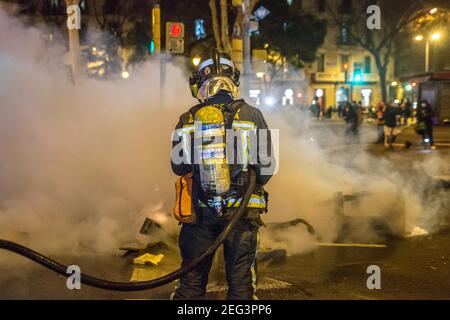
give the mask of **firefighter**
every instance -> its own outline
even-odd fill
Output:
[[[183,220],[179,237],[179,244],[183,267],[204,252],[224,229],[230,219],[237,210],[248,187],[250,170],[256,172],[256,187],[250,199],[244,216],[224,241],[224,256],[227,282],[229,287],[227,298],[245,300],[256,299],[256,256],[259,240],[259,227],[263,224],[259,215],[267,211],[268,194],[263,187],[273,175],[275,164],[269,130],[261,111],[249,105],[242,99],[237,99],[239,92],[239,73],[228,54],[214,50],[209,57],[201,61],[190,78],[190,86],[192,94],[200,103],[181,115],[173,136],[172,169],[177,176],[192,177],[192,216],[189,221]],[[213,172],[208,176],[202,166],[195,158],[196,151],[195,132],[199,130],[196,120],[202,110],[217,111],[222,115],[227,134],[231,132],[237,137],[226,143],[227,154],[226,167],[219,168],[221,172]],[[204,299],[213,257],[209,256],[194,270],[181,277],[172,296],[173,299]],[[207,184],[203,182],[204,177],[220,178],[224,181],[216,181],[228,187],[227,191],[215,196],[205,191],[205,185],[211,188],[211,181]],[[260,143],[265,144],[265,161],[260,154]],[[223,157],[223,152],[214,151],[212,157]],[[233,162],[228,158],[229,148],[233,150]],[[249,150],[258,150],[255,158]],[[183,161],[173,161],[176,156],[181,157]],[[175,147],[182,144],[181,151]],[[250,138],[253,133],[257,140]],[[217,191],[221,186],[213,186]]]

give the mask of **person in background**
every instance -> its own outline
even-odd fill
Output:
[[[317,97],[315,97],[312,102],[311,107],[310,105],[310,110],[313,117],[314,117],[318,120],[320,120],[320,107],[319,102]]]
[[[435,150],[436,148],[434,144],[433,127],[433,119],[435,115],[433,110],[427,100],[423,100],[417,112],[417,118],[418,122],[423,123],[424,127],[422,134],[423,141],[426,147],[429,142],[431,149]]]
[[[377,105],[377,109],[376,113],[375,122],[377,126],[377,136],[378,136],[376,144],[382,144],[384,141],[384,121],[383,116],[386,109],[386,106],[384,102],[380,101]]]
[[[332,118],[333,110],[334,110],[333,106],[329,106],[326,113],[326,117],[327,119],[331,119]]]
[[[357,136],[358,132],[358,116],[356,107],[356,103],[347,103],[347,105],[345,109],[345,120],[347,124],[346,134],[349,135]]]
[[[392,101],[385,109],[383,114],[384,128],[384,144],[386,148],[393,149],[393,143],[395,142],[396,138],[400,131],[398,128],[397,120],[397,116],[401,114],[402,110]]]
[[[363,121],[363,109],[362,102],[360,101],[356,104],[355,108],[357,117],[357,122],[358,130]]]
[[[402,106],[402,124],[404,125],[408,125],[408,119],[411,117],[412,113],[412,105],[409,98],[404,102],[404,103]]]
[[[340,102],[339,101],[337,110],[338,114],[338,118],[341,119],[343,116],[343,112],[344,106],[342,102]]]

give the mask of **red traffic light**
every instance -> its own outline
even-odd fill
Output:
[[[180,37],[182,34],[182,25],[179,23],[174,23],[170,25],[169,35],[172,37]]]
[[[346,62],[343,66],[346,71],[348,69],[348,65]]]

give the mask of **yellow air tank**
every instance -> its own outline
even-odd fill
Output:
[[[218,197],[223,195],[230,190],[230,175],[229,168],[227,163],[226,154],[225,124],[222,112],[217,108],[213,106],[205,106],[196,112],[194,120],[195,122],[195,129],[197,140],[196,146],[199,157],[198,161],[200,172],[201,185],[206,194],[213,196],[216,202],[220,200]]]

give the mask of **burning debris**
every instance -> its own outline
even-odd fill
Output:
[[[126,257],[130,255],[135,256],[141,255],[147,253],[156,254],[160,252],[165,252],[169,251],[169,247],[166,243],[162,241],[157,241],[159,242],[151,242],[149,243],[144,247],[136,245],[134,247],[133,245],[120,247],[119,250],[125,251],[124,255],[122,256]]]
[[[154,229],[162,229],[161,224],[158,223],[152,219],[148,218],[146,218],[139,232],[141,234],[146,235],[150,235]]]
[[[157,266],[163,259],[165,256],[162,254],[158,254],[156,255],[148,253],[146,253],[138,257],[133,260],[134,264],[143,265],[153,265]]]
[[[276,230],[280,230],[291,227],[301,224],[305,225],[307,227],[307,231],[311,234],[315,234],[315,230],[312,225],[305,220],[300,218],[298,218],[293,220],[285,222],[273,223],[269,223],[265,224],[269,229]]]

